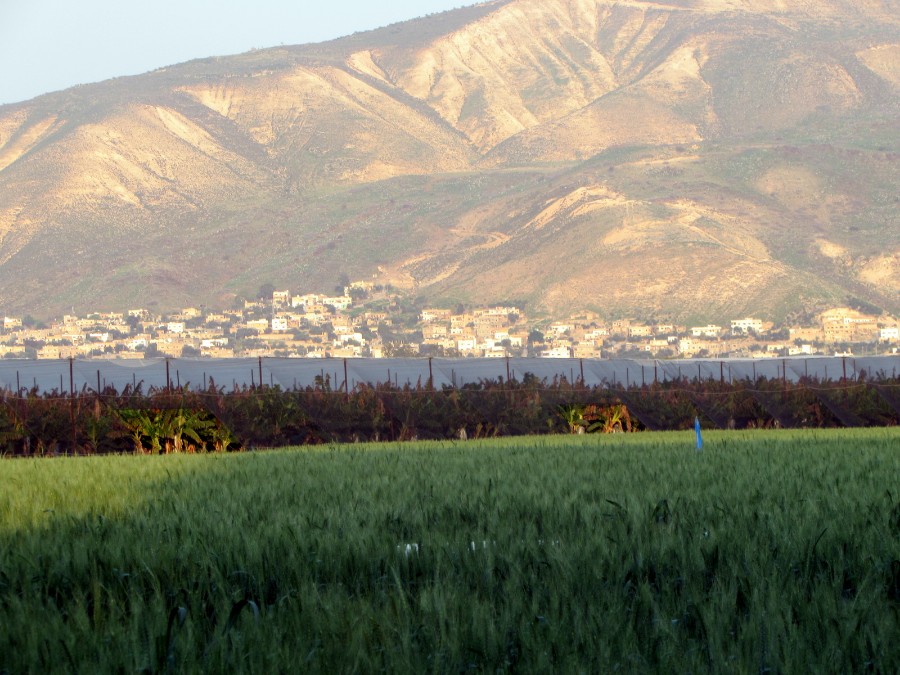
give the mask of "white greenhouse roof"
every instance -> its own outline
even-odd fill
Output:
[[[431,376],[435,388],[464,386],[484,380],[513,379],[520,381],[529,373],[541,380],[564,379],[571,382],[583,379],[586,386],[619,386],[696,378],[731,381],[764,377],[795,382],[805,376],[826,380],[856,379],[862,375],[896,377],[900,371],[900,356],[874,357],[809,357],[805,358],[698,360],[628,360],[517,358],[502,359],[492,358],[435,359],[415,358],[383,359],[297,359],[281,358],[100,360],[0,360],[0,388],[10,392],[36,387],[39,392],[97,390],[111,386],[120,392],[128,385],[141,384],[144,392],[165,387],[168,375],[171,386],[187,386],[192,389],[206,389],[211,381],[227,390],[260,384],[275,385],[287,390],[313,386],[327,379],[333,390],[344,389],[346,377],[350,390],[359,384],[384,384],[389,381],[396,386],[426,386]]]

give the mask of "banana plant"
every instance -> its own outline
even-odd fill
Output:
[[[17,415],[15,411],[5,407],[0,407],[0,448],[3,448],[3,452],[10,451],[15,452],[17,447],[21,444],[27,449],[28,442],[28,430],[23,420]]]
[[[220,424],[215,424],[210,430],[210,435],[213,442],[213,447],[216,452],[227,452],[230,446],[238,441],[228,428]]]
[[[579,404],[562,404],[557,406],[557,414],[565,423],[570,433],[574,434],[583,433],[585,425],[584,413],[585,407]]]
[[[589,432],[613,433],[619,432],[632,431],[633,429],[631,418],[625,405],[621,404],[616,404],[597,410],[598,419],[587,427]]]
[[[118,411],[118,415],[127,429],[133,443],[133,449],[136,454],[145,454],[149,451],[144,444],[144,438],[148,439],[150,446],[150,452],[157,453],[162,449],[159,440],[159,430],[155,412],[141,409],[123,409]]]
[[[204,414],[198,411],[182,408],[168,412],[172,413],[168,416],[168,430],[171,436],[175,452],[183,452],[187,449],[193,453],[197,447],[202,447],[204,443],[201,433],[205,432],[216,426],[214,421],[205,418]],[[194,441],[195,445],[185,445],[184,438]]]

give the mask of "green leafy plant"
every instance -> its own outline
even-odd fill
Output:
[[[587,422],[584,415],[586,409],[584,405],[578,404],[557,405],[557,414],[564,422],[569,433],[575,434],[584,432]]]

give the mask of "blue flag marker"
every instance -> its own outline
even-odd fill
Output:
[[[699,419],[700,418],[695,416],[695,425],[694,425],[696,436],[696,448],[698,451],[702,449],[703,441],[702,443],[701,427]]]

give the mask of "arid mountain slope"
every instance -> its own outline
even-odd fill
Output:
[[[234,57],[203,60],[40,97],[22,104],[0,107],[0,311],[49,315],[73,307],[83,310],[139,305],[224,304],[265,284],[330,291],[341,276],[387,280],[434,302],[517,300],[548,316],[586,306],[609,313],[717,319],[750,312],[773,318],[852,297],[900,312],[900,167],[900,7],[895,0],[788,2],[778,0],[499,0],[321,44],[257,51]]]

